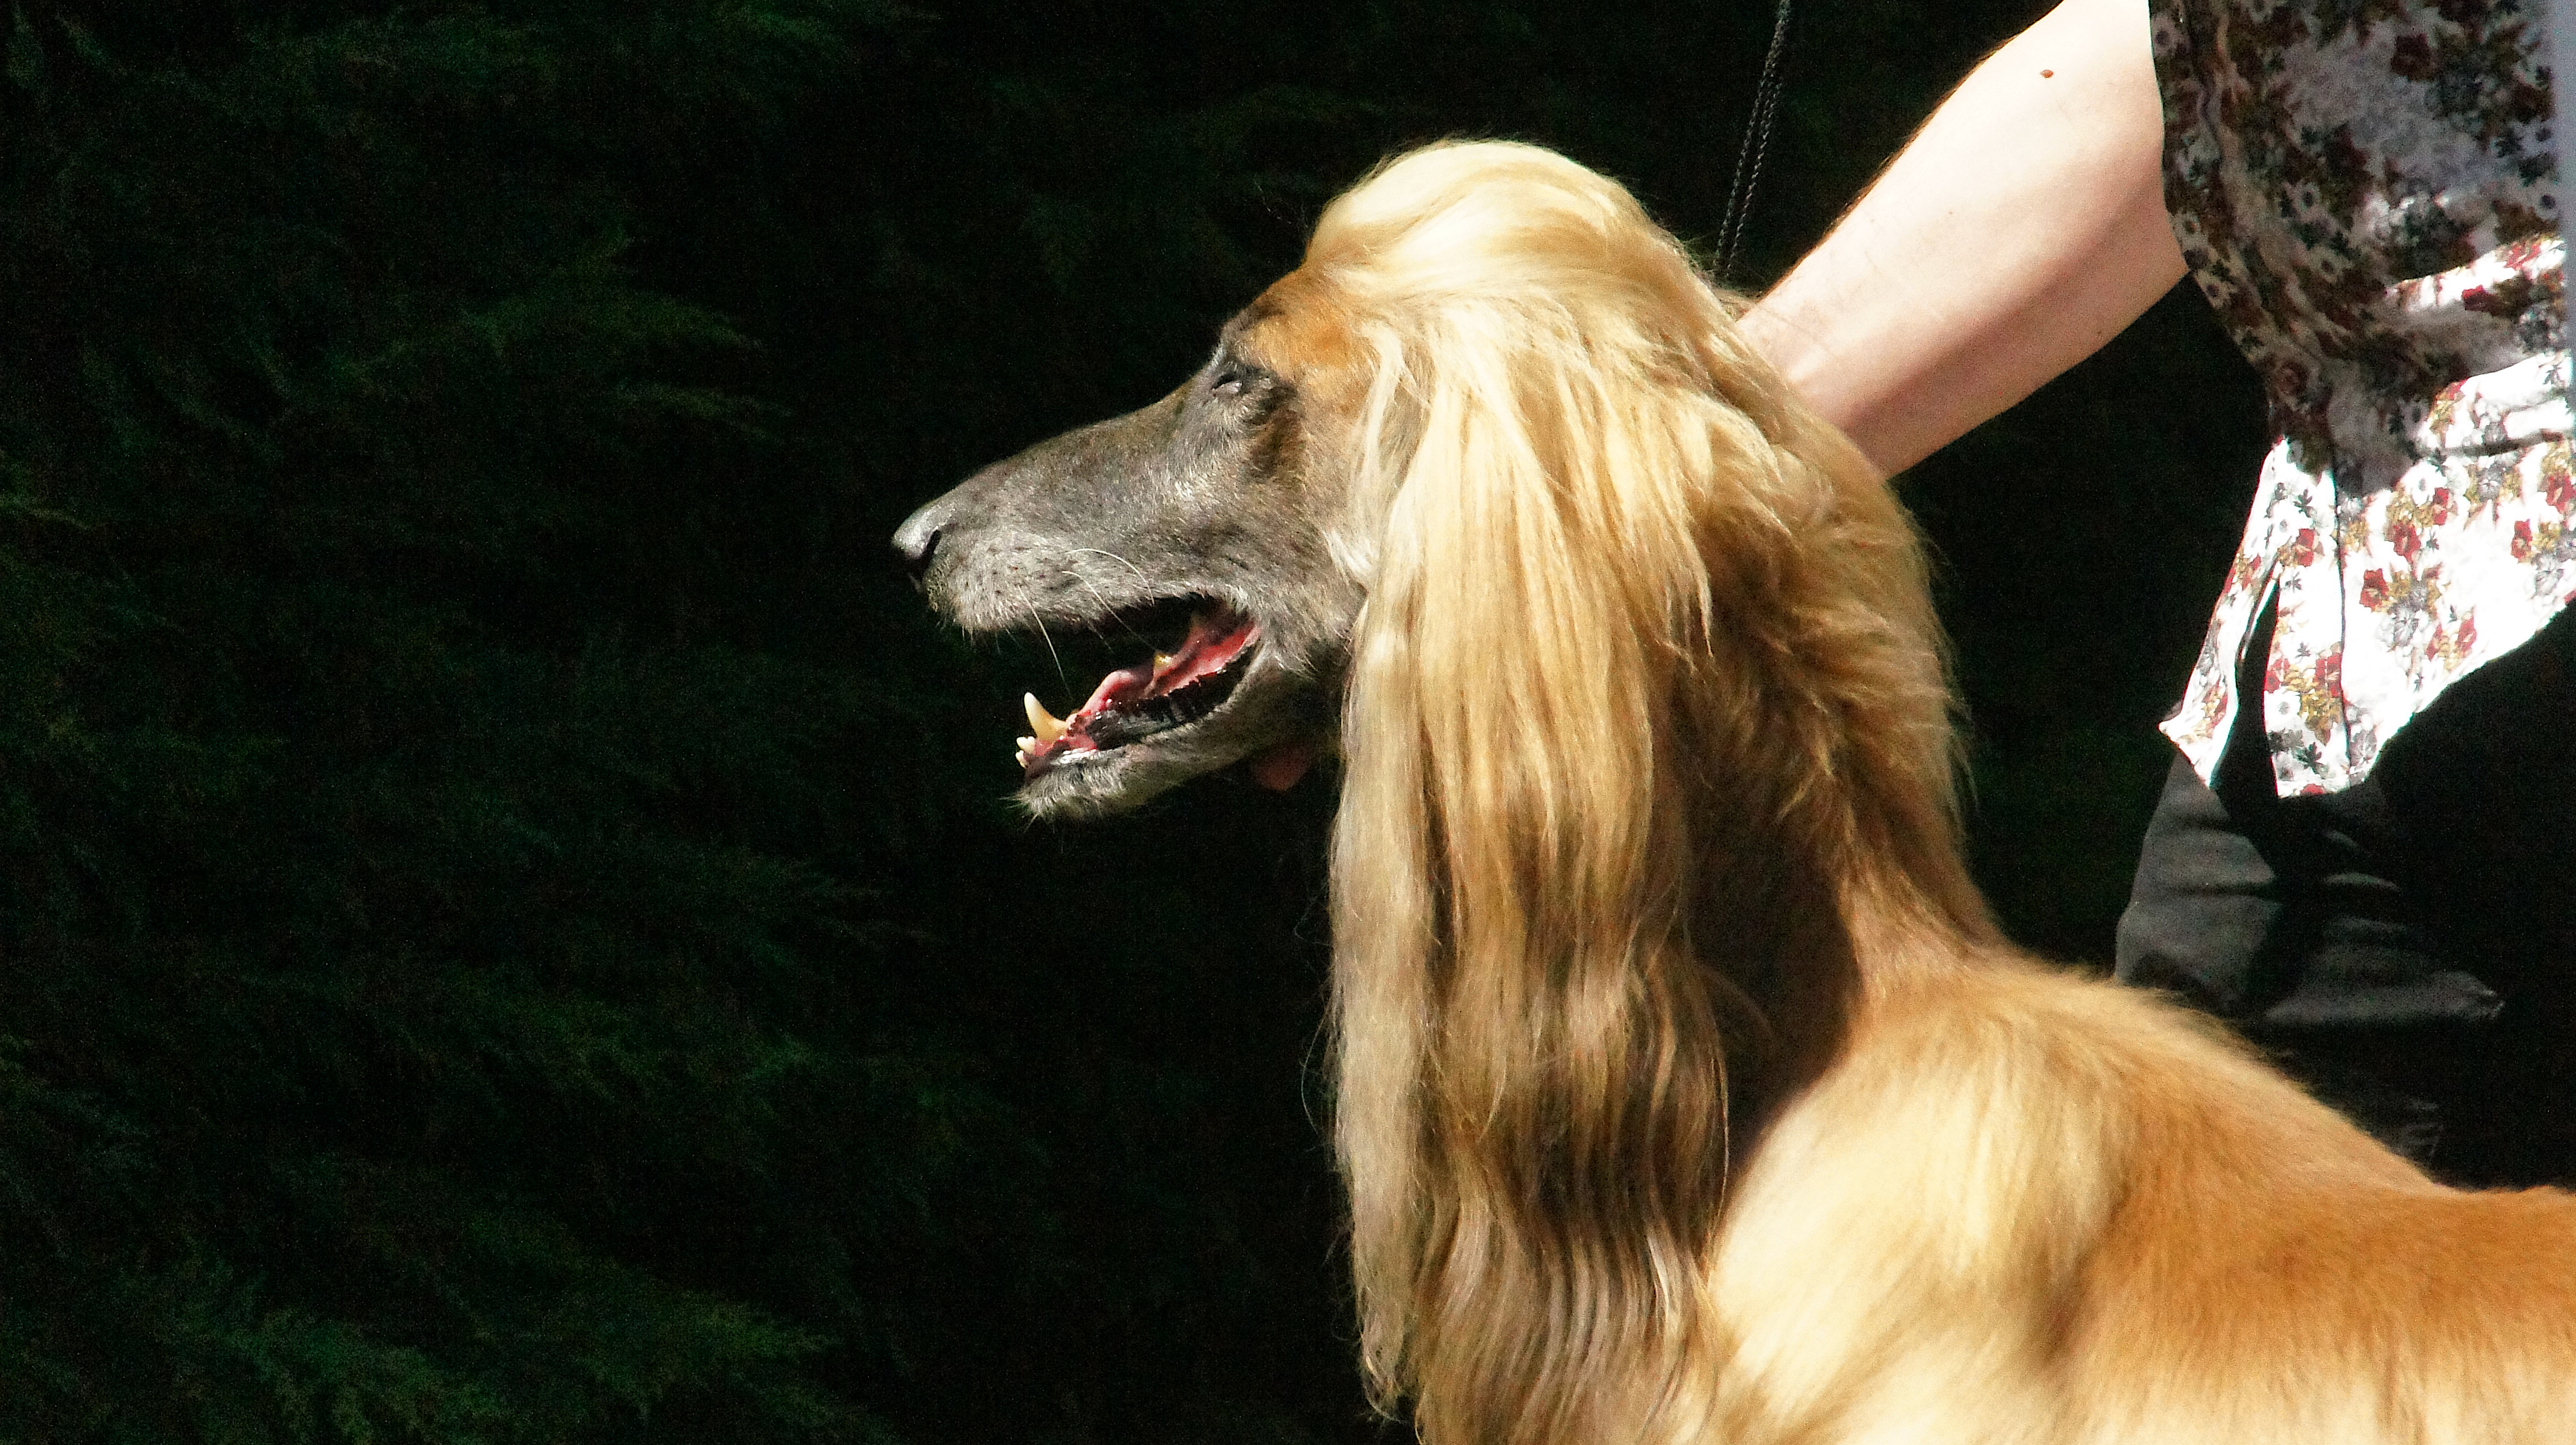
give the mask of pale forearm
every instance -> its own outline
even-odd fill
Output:
[[[1743,318],[1749,335],[1809,400],[1887,471],[1901,470],[2019,400],[2115,335],[2185,273],[2163,206],[2160,167],[2162,127],[2143,0],[2067,0],[1975,71],[1829,237]]]

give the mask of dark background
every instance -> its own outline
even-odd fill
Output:
[[[973,647],[933,626],[883,542],[903,514],[986,460],[1158,394],[1196,364],[1220,319],[1289,265],[1319,204],[1394,147],[1451,134],[1539,139],[1626,180],[1684,237],[1713,242],[1772,15],[1768,4],[1150,3],[840,0],[17,1],[0,10],[0,1441],[1350,1441],[1373,1437],[1352,1375],[1315,1056],[1323,977],[1320,853],[1328,786],[1275,797],[1219,780],[1110,826],[1033,829],[1005,806],[1019,691],[1075,698],[1039,649]],[[1914,472],[1905,489],[1935,539],[1974,727],[1980,872],[2019,938],[2060,956],[2101,961],[2166,749],[2151,727],[2178,691],[2251,487],[2262,427],[2252,380],[2187,291],[2065,381]],[[2038,11],[2032,0],[1838,0],[1800,13],[1740,283],[1758,288],[1812,241],[1972,60]]]

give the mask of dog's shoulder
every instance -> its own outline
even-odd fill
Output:
[[[1715,1294],[1740,1331],[1729,1382],[1760,1437],[1957,1440],[2087,1440],[2099,1417],[2064,1386],[2069,1368],[2140,1339],[2135,1302],[2193,1292],[2170,1279],[2148,1289],[2144,1274],[2181,1268],[2239,1290],[2261,1275],[2243,1262],[2209,1272],[2193,1265],[2282,1228],[2262,1211],[2351,1204],[2355,1195],[2427,1197],[2441,1192],[2219,1031],[2166,999],[2000,953],[1925,971],[1863,1003],[1840,1058],[1772,1120],[1742,1173],[1725,1222]],[[2237,1235],[2213,1250],[2211,1230]]]

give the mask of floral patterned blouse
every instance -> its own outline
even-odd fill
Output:
[[[2382,742],[2467,671],[2526,640],[2576,595],[2576,503],[2561,296],[2563,261],[2550,131],[2544,0],[2149,0],[2164,111],[2166,204],[2194,276],[2266,383],[2279,440],[2264,462],[2251,518],[2184,697],[2164,728],[2206,779],[2213,775],[2238,707],[2239,658],[2266,599],[2277,599],[2277,621],[2259,702],[2281,792],[2328,791],[2365,776]]]

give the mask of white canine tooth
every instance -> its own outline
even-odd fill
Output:
[[[1026,693],[1024,697],[1024,708],[1027,719],[1037,739],[1044,742],[1052,742],[1063,736],[1068,726],[1049,712],[1035,697],[1033,693]]]
[[[1039,745],[1038,739],[1034,737],[1021,737],[1016,740],[1017,749],[1024,754],[1036,751]]]

